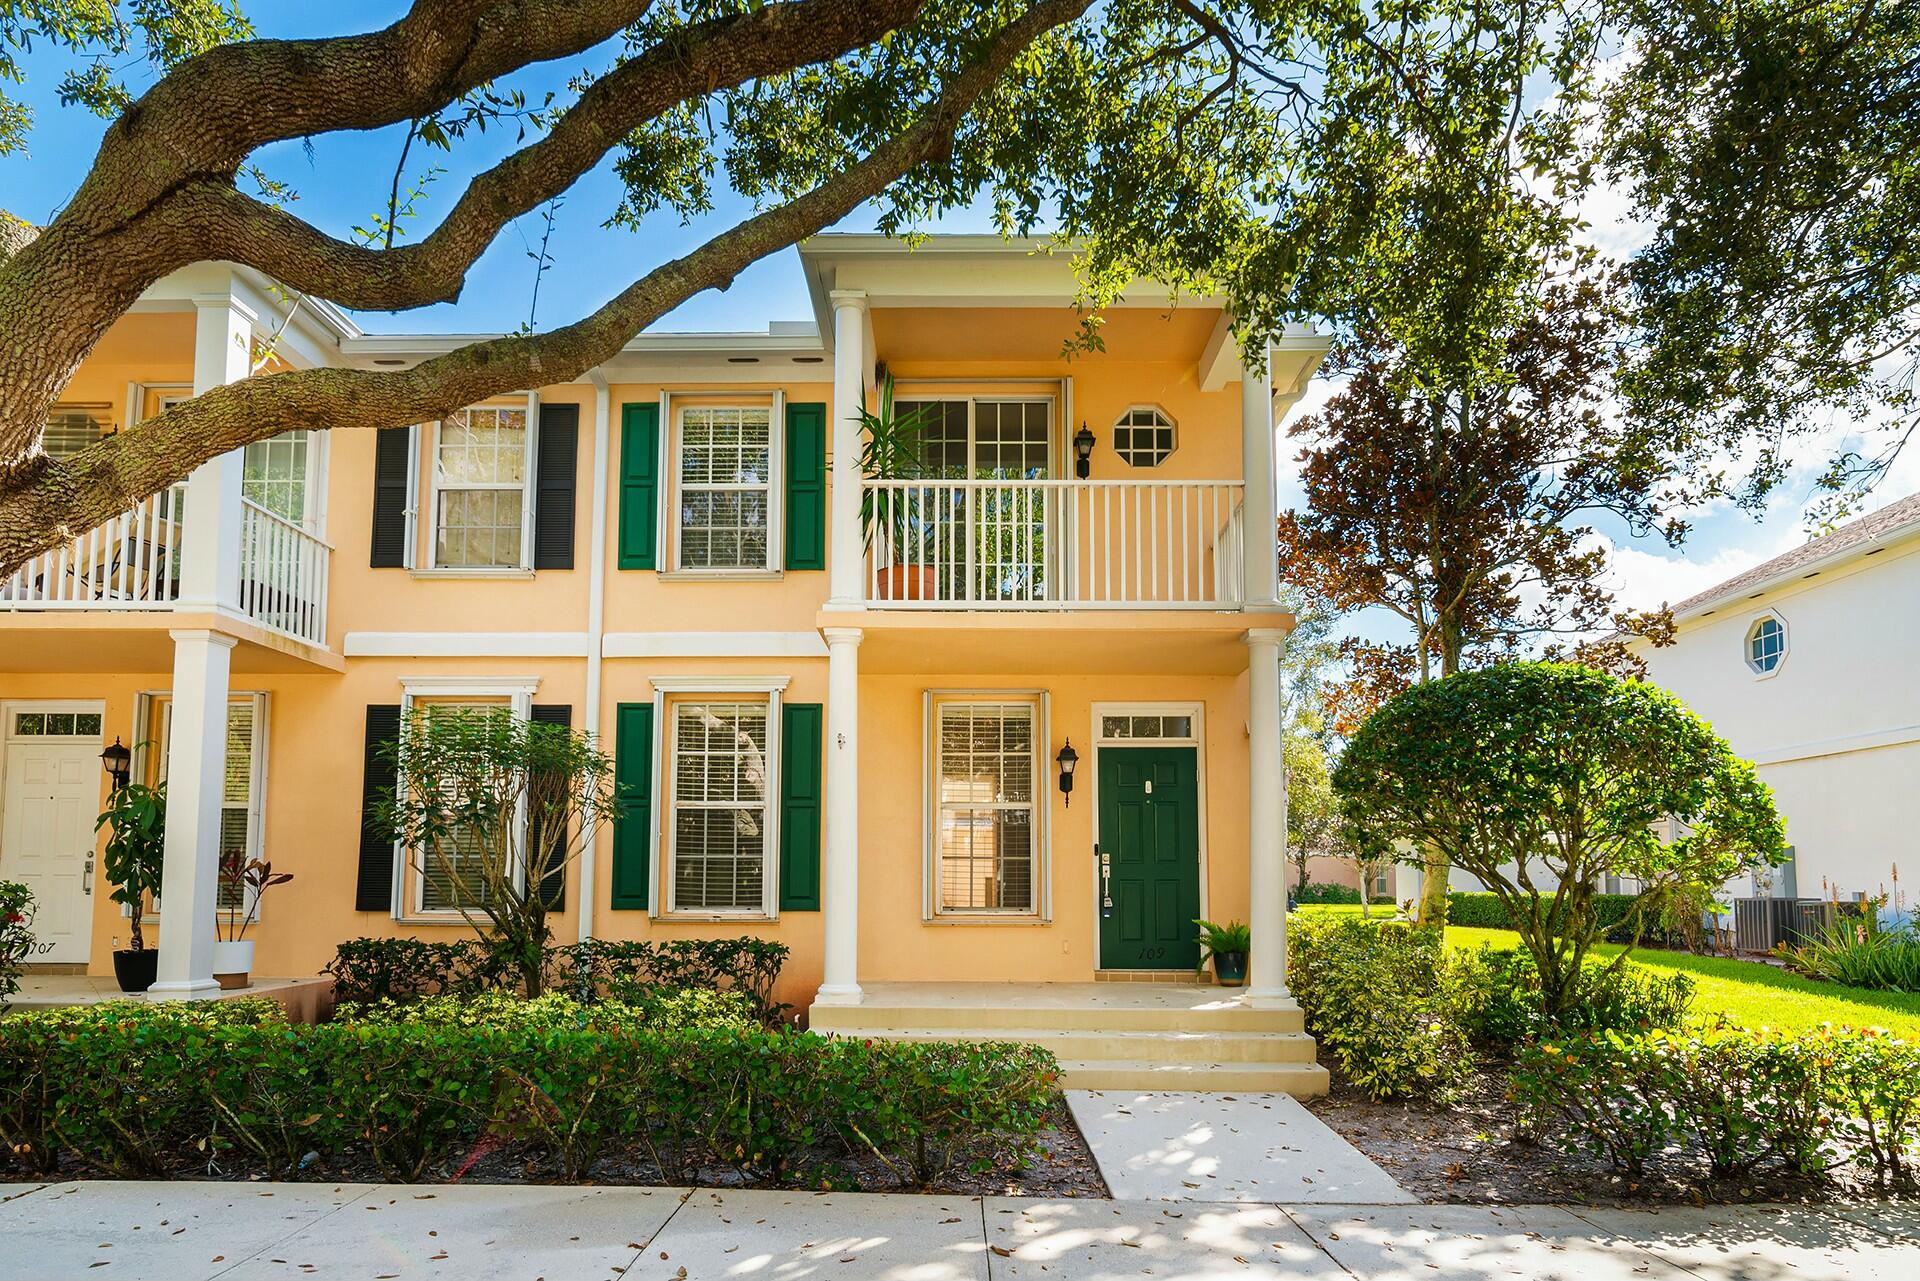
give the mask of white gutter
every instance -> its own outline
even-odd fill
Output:
[[[605,374],[596,368],[587,375],[594,387],[594,435],[591,509],[585,729],[596,749],[600,744],[607,514],[610,458],[611,416],[610,390]],[[578,934],[583,943],[593,937],[596,884],[598,824],[589,816],[584,825],[584,844],[579,863],[580,904],[578,915]]]

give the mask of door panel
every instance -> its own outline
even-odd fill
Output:
[[[1105,894],[1113,899],[1111,911],[1102,910],[1099,933],[1099,967],[1106,969],[1188,969],[1197,965],[1199,953],[1195,919],[1199,914],[1197,748],[1191,747],[1098,748],[1099,825],[1097,842],[1109,869]]]
[[[82,963],[88,960],[91,936],[91,899],[87,892],[86,864],[94,857],[93,817],[101,796],[97,742],[90,740],[14,743],[6,749],[4,812],[0,817],[0,877],[24,883],[35,895],[34,947],[29,962]]]

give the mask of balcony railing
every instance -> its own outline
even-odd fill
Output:
[[[176,608],[180,593],[186,486],[182,483],[147,498],[133,508],[55,550],[36,556],[0,583],[0,610],[170,610]],[[325,645],[329,545],[313,533],[250,500],[242,499],[239,604],[245,615],[263,627],[314,645]]]
[[[1243,595],[1240,481],[1100,481],[967,479],[963,480],[869,480],[864,483],[863,512],[868,537],[867,602],[885,608],[972,609],[1238,608]]]

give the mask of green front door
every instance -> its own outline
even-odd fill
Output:
[[[1103,969],[1193,969],[1199,956],[1195,918],[1199,916],[1199,827],[1197,781],[1197,747],[1103,747],[1098,750],[1099,819],[1097,840],[1104,867],[1101,889],[1099,967]]]

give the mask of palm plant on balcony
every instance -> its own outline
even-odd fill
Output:
[[[860,514],[865,546],[872,551],[877,533],[883,538],[883,552],[892,559],[880,578],[879,597],[890,600],[934,598],[937,588],[935,567],[926,555],[934,512],[916,509],[906,489],[862,487]],[[880,379],[876,410],[859,409],[863,436],[860,457],[861,475],[868,480],[909,480],[923,477],[925,456],[922,435],[936,407],[926,403],[902,414],[896,410],[893,377],[889,374]]]

